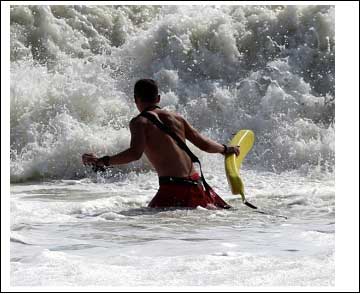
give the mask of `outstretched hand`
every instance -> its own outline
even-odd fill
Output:
[[[82,155],[82,161],[84,165],[88,165],[95,166],[98,161],[98,157],[93,153],[86,153]]]
[[[88,166],[92,166],[93,171],[96,172],[100,171],[104,172],[105,170],[104,162],[97,157],[94,153],[86,153],[82,155],[82,161],[84,165]]]

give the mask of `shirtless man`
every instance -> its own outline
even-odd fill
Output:
[[[82,159],[84,164],[99,167],[124,164],[140,159],[144,152],[151,163],[154,167],[159,177],[160,188],[155,196],[149,204],[149,207],[190,207],[194,208],[198,206],[210,208],[230,208],[212,189],[204,189],[202,181],[200,176],[195,169],[192,161],[187,153],[182,150],[176,142],[167,134],[147,118],[140,115],[132,119],[130,123],[131,141],[128,149],[118,154],[111,156],[106,156],[99,158],[93,154],[83,154]],[[158,95],[158,88],[156,82],[150,79],[143,79],[136,82],[134,89],[135,104],[140,112],[147,112],[153,115],[172,130],[179,137],[184,141],[186,139],[202,150],[209,153],[234,154],[239,155],[240,152],[239,147],[228,146],[220,144],[202,135],[194,128],[182,117],[178,114],[161,109],[157,105],[160,101],[160,95]]]

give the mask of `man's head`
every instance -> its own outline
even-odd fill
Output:
[[[158,94],[158,87],[155,81],[151,79],[140,79],[135,83],[134,90],[134,95],[135,101],[138,106],[139,103],[145,105],[158,103],[160,99],[160,97]]]

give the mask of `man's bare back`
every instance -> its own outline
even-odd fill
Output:
[[[159,176],[169,176],[184,177],[189,176],[195,173],[191,160],[187,154],[183,151],[173,139],[157,127],[146,118],[139,116],[134,123],[145,129],[145,146],[144,151],[147,157],[154,167]],[[149,112],[156,116],[159,120],[169,127],[185,142],[186,132],[184,120],[180,115],[161,109],[156,109]]]

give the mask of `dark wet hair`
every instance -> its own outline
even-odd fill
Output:
[[[141,99],[141,101],[146,102],[155,102],[158,96],[158,88],[157,84],[154,80],[150,79],[140,79],[135,83],[134,90],[134,97],[137,97]]]

